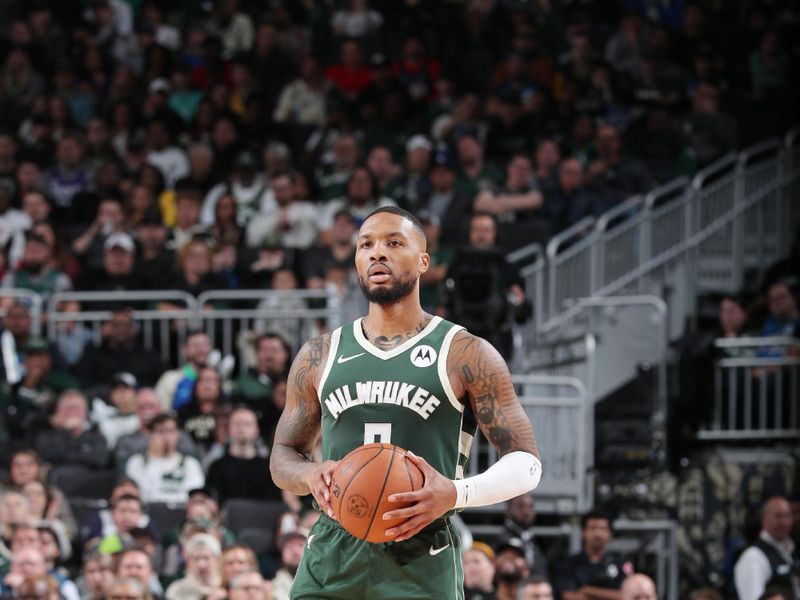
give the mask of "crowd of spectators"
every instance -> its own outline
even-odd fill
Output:
[[[364,0],[223,0],[175,3],[164,0],[35,0],[0,5],[0,286],[34,291],[45,301],[62,291],[176,290],[196,295],[209,290],[328,288],[356,318],[365,308],[353,270],[354,235],[363,218],[378,206],[399,205],[415,213],[424,225],[433,262],[421,289],[425,308],[467,324],[510,355],[509,317],[526,320],[531,305],[504,253],[532,242],[542,242],[586,216],[595,216],[675,176],[687,174],[738,147],[787,130],[797,103],[797,8],[790,2],[476,0],[368,2]],[[235,376],[203,332],[191,331],[180,340],[180,359],[169,364],[144,348],[130,302],[121,302],[97,331],[75,321],[58,322],[53,341],[35,335],[28,304],[5,299],[0,366],[0,454],[8,463],[0,513],[2,593],[41,598],[285,598],[315,514],[299,499],[274,488],[265,465],[272,433],[285,401],[286,372],[296,343],[275,331],[244,332]],[[585,584],[566,580],[580,569],[550,565],[532,541],[529,518],[510,517],[505,545],[470,552],[484,597],[592,597]],[[241,498],[285,503],[269,552],[256,552],[223,525],[222,506]],[[72,501],[88,491],[68,484],[107,475],[113,485],[100,512]],[[770,290],[771,332],[797,327],[797,309]],[[179,525],[160,530],[154,507],[169,502],[186,507]],[[586,518],[583,561],[595,564],[604,551],[588,534],[594,519]],[[629,598],[651,598],[646,581],[630,578],[629,589]],[[498,274],[495,296],[465,293],[486,288],[487,268]],[[65,301],[61,314],[97,309],[91,302]],[[178,308],[166,299],[156,305],[165,311]]]

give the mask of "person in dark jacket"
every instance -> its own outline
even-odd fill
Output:
[[[34,442],[34,447],[43,460],[53,465],[80,465],[95,469],[105,468],[108,463],[110,454],[105,439],[96,427],[90,423],[88,413],[88,401],[82,392],[73,389],[64,391],[59,397],[49,423],[50,427],[37,433]]]

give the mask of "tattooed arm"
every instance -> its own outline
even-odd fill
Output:
[[[278,487],[298,495],[313,494],[322,510],[333,516],[329,504],[329,491],[330,477],[336,463],[332,461],[317,463],[312,461],[312,452],[321,429],[321,411],[316,390],[330,345],[330,336],[326,334],[308,341],[301,349],[291,367],[288,377],[286,406],[277,425],[270,461],[270,469],[273,480]]]
[[[448,358],[448,372],[456,397],[461,398],[465,395],[473,410],[482,433],[502,456],[514,451],[524,451],[539,459],[539,452],[530,421],[517,398],[506,362],[493,346],[486,341],[465,332],[455,335]]]
[[[410,457],[421,469],[425,477],[425,485],[418,491],[391,495],[390,502],[415,502],[412,506],[387,512],[383,519],[406,518],[405,522],[387,531],[387,535],[395,537],[395,541],[401,541],[413,536],[432,521],[453,508],[488,505],[507,500],[535,488],[541,475],[538,449],[530,422],[517,397],[505,361],[489,343],[462,331],[454,337],[448,357],[448,375],[456,397],[465,397],[475,412],[482,432],[498,451],[500,459],[485,472],[469,479],[452,481],[432,468],[424,459],[414,456]]]

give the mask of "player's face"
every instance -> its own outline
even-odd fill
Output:
[[[379,213],[366,220],[360,229],[357,245],[355,262],[362,290],[370,302],[385,305],[394,304],[418,289],[419,276],[428,269],[430,259],[425,251],[424,242],[421,235],[407,219],[390,213]]]

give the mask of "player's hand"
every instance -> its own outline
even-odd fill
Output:
[[[331,495],[330,486],[332,479],[332,474],[337,465],[337,461],[328,460],[322,463],[315,464],[309,468],[304,478],[304,480],[314,498],[323,512],[331,518],[335,519],[334,513],[331,507],[330,502]]]
[[[391,502],[414,502],[411,506],[390,511],[383,515],[384,520],[403,518],[407,519],[402,523],[386,531],[387,536],[393,537],[396,542],[404,541],[412,537],[429,524],[454,507],[456,499],[456,490],[453,482],[441,474],[432,467],[422,458],[415,455],[409,451],[406,456],[419,467],[424,476],[424,485],[417,491],[393,494],[387,499]]]

